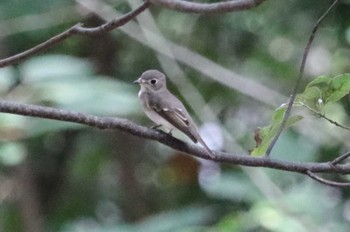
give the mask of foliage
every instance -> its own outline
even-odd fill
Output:
[[[99,131],[75,124],[0,114],[0,231],[27,231],[34,226],[40,226],[42,231],[217,231],[349,231],[349,191],[321,185],[303,176],[271,170],[228,166],[191,158],[152,142],[142,140],[118,131]],[[294,84],[301,55],[313,24],[329,5],[329,1],[266,1],[260,6],[247,11],[211,16],[189,14],[153,7],[151,16],[145,13],[139,23],[131,22],[122,28],[106,35],[87,37],[82,36],[71,38],[52,48],[17,65],[0,69],[0,94],[2,99],[50,106],[104,116],[121,116],[147,126],[152,124],[142,112],[137,98],[138,88],[131,84],[144,70],[154,68],[160,69],[167,73],[170,80],[169,87],[186,102],[191,113],[204,128],[209,128],[206,139],[212,147],[240,154],[255,146],[253,131],[259,127],[259,146],[253,150],[253,155],[262,155],[280,123],[286,108],[284,103],[275,110],[276,106],[286,102]],[[311,160],[319,162],[331,160],[349,149],[349,132],[340,128],[317,116],[324,115],[343,125],[349,125],[350,106],[348,97],[350,77],[349,3],[345,0],[329,16],[321,27],[311,51],[307,65],[303,91],[298,95],[288,127],[275,149],[271,158],[304,161]],[[24,1],[2,0],[0,4],[0,57],[6,57],[34,46],[80,21],[87,25],[98,25],[102,18],[115,17],[115,11],[127,12],[128,7],[119,1],[99,2],[98,16],[87,13],[85,1],[60,0],[40,1]],[[178,58],[179,50],[165,46],[159,38],[143,36],[149,30],[160,33],[162,38],[194,53],[187,52],[187,60]],[[202,61],[203,56],[229,72],[229,76],[217,75],[216,81],[205,75],[206,68],[219,73],[220,69]],[[130,37],[129,31],[135,32],[137,37]],[[197,61],[196,65],[190,66],[188,61]],[[182,135],[175,132],[174,136],[183,139]],[[263,101],[269,96],[270,102]]]
[[[292,105],[295,107],[305,106],[310,109],[314,109],[321,114],[324,114],[324,109],[328,103],[335,103],[341,100],[345,96],[349,94],[350,90],[350,74],[343,74],[334,77],[330,77],[322,76],[316,78],[308,84],[303,92],[297,95],[295,103]],[[257,144],[255,148],[252,150],[251,155],[256,156],[261,156],[265,154],[271,141],[276,134],[278,129],[281,125],[283,117],[285,113],[287,107],[287,103],[280,107],[275,110],[272,119],[271,124],[267,126],[262,128],[258,128],[255,134],[255,139]],[[286,123],[285,129],[286,129],[300,120],[304,117],[300,115],[294,115],[289,117]]]
[[[333,77],[321,76],[316,78],[307,85],[304,92],[299,95],[298,99],[301,103],[306,104],[310,107],[317,109],[321,109],[325,107],[329,103],[335,103],[340,100],[350,92],[350,74],[344,74]]]

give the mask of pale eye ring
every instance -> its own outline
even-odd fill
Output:
[[[157,83],[157,80],[153,79],[149,82],[153,85]]]

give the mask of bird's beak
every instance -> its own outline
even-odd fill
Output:
[[[141,83],[140,78],[138,79],[132,82],[135,84],[140,84]]]

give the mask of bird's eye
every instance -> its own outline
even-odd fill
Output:
[[[149,82],[153,85],[157,83],[157,80],[153,79]]]

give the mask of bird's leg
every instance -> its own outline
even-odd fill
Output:
[[[158,130],[160,126],[161,127],[163,125],[160,124],[156,125],[158,124],[154,125],[150,128],[153,129],[154,129]]]
[[[157,125],[155,125],[150,128],[156,130],[159,132],[166,134],[169,134],[164,131],[160,129],[159,128],[163,125],[159,124]]]
[[[167,135],[172,136],[172,133],[173,129],[169,129],[171,130],[168,132],[162,131],[164,130],[159,129],[159,127],[163,126],[161,124],[159,125],[155,125],[150,128],[153,129],[154,129],[158,131]]]
[[[150,128],[153,129],[165,134],[172,136],[172,133],[173,129],[169,129],[171,130],[168,132],[166,132],[158,128],[162,126],[161,124],[157,124],[159,125],[155,125]]]

